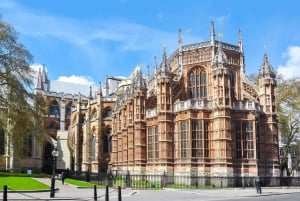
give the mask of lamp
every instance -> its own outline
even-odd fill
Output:
[[[50,197],[53,198],[51,197],[55,197],[55,175],[56,165],[56,161],[57,157],[59,154],[56,147],[55,147],[52,152],[53,160],[53,167],[52,171],[51,186]]]

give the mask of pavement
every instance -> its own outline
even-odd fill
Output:
[[[55,196],[52,198],[50,198],[50,190],[30,191],[14,191],[8,190],[7,197],[8,200],[83,200],[81,201],[88,200],[95,200],[95,192],[94,188],[79,188],[73,185],[65,183],[64,186],[60,180],[56,180],[55,185]],[[97,200],[105,200],[105,196],[106,188],[97,188],[96,191],[96,196]],[[115,200],[118,200],[118,189],[113,188],[109,188],[109,197]],[[135,193],[135,191],[131,189],[121,189],[122,196],[129,196],[133,193]],[[34,178],[37,180],[50,186],[51,186],[51,178]],[[3,191],[0,191],[0,200],[4,199],[3,198]]]
[[[173,196],[177,193],[183,193],[189,195],[204,195],[210,197],[217,197],[221,195],[228,198],[233,197],[247,197],[258,196],[277,195],[293,193],[300,193],[300,187],[263,187],[261,195],[257,194],[254,188],[228,188],[213,190],[186,189],[173,189],[169,188],[161,190],[145,190],[133,189],[129,188],[121,189],[122,198],[126,198],[123,200],[130,200],[130,196],[137,196],[144,193],[152,195],[156,192],[163,193],[167,199],[168,195]],[[50,198],[50,190],[38,191],[12,191],[8,190],[7,197],[8,200],[73,200],[105,200],[105,193],[106,189],[96,189],[96,196],[94,188],[79,188],[70,184],[62,184],[61,180],[56,180],[55,185],[55,197]],[[109,200],[118,200],[118,189],[114,188],[109,188]],[[50,186],[51,186],[51,179],[47,178],[37,178],[35,179]],[[3,191],[0,191],[0,199],[4,198],[3,197]]]

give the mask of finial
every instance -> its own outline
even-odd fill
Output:
[[[147,75],[149,78],[150,74],[149,69],[149,65],[147,65]]]
[[[98,95],[99,93],[102,97],[102,95],[101,82],[97,83],[99,84]],[[106,93],[106,96],[108,96],[108,88],[105,89]]]
[[[211,38],[212,36],[214,40],[215,34],[214,21],[211,21]]]
[[[182,43],[182,36],[181,29],[179,27],[178,40],[179,45],[183,44]]]
[[[240,52],[244,53],[242,52],[244,52],[243,47],[242,34],[240,28],[238,32],[239,37],[239,41],[238,41]]]
[[[238,30],[239,37],[239,41],[242,41],[242,36],[241,29]]]
[[[215,22],[211,21],[211,28],[210,32],[211,42],[211,46],[214,46],[215,44],[215,36],[214,23]]]
[[[93,98],[92,93],[92,86],[90,86],[90,90],[89,99],[92,99]]]
[[[157,71],[157,67],[158,69],[157,64],[157,58],[158,57],[154,56],[154,71],[156,74]]]

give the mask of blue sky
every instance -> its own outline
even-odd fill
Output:
[[[276,1],[246,0],[152,0],[145,1],[139,0],[23,0],[1,0],[0,7],[0,12],[2,19],[12,25],[20,33],[19,40],[34,55],[34,66],[45,64],[48,71],[49,79],[81,82],[86,83],[94,83],[103,82],[106,76],[129,76],[137,64],[142,64],[144,72],[146,72],[146,66],[150,65],[150,73],[153,69],[153,59],[156,55],[159,63],[161,61],[162,49],[165,44],[168,56],[177,48],[178,29],[181,28],[183,37],[183,43],[187,44],[209,40],[211,20],[215,22],[215,29],[217,33],[222,32],[222,41],[234,44],[238,43],[238,30],[241,29],[243,38],[246,63],[246,74],[257,73],[262,61],[264,50],[268,55],[269,61],[275,70],[287,77],[300,76],[300,22],[299,1],[295,0]]]

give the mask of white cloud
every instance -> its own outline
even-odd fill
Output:
[[[58,81],[60,81],[64,82],[80,84],[92,86],[96,85],[92,79],[92,78],[86,76],[82,76],[72,75],[70,76],[60,76],[58,79]]]
[[[57,80],[57,81],[70,83],[86,85],[91,86],[96,86],[96,85],[92,78],[87,76],[82,76],[73,75],[69,76],[60,76]],[[30,66],[36,73],[35,77],[37,78],[38,72],[40,70],[45,67],[45,71],[48,72],[46,67],[45,66],[41,64],[35,63]]]
[[[298,77],[300,77],[300,72],[299,74],[300,66],[300,46],[289,46],[286,51],[286,52],[283,53],[284,58],[286,58],[287,59],[285,64],[283,65],[278,66],[277,70],[278,74],[282,76],[285,79],[290,79]]]

